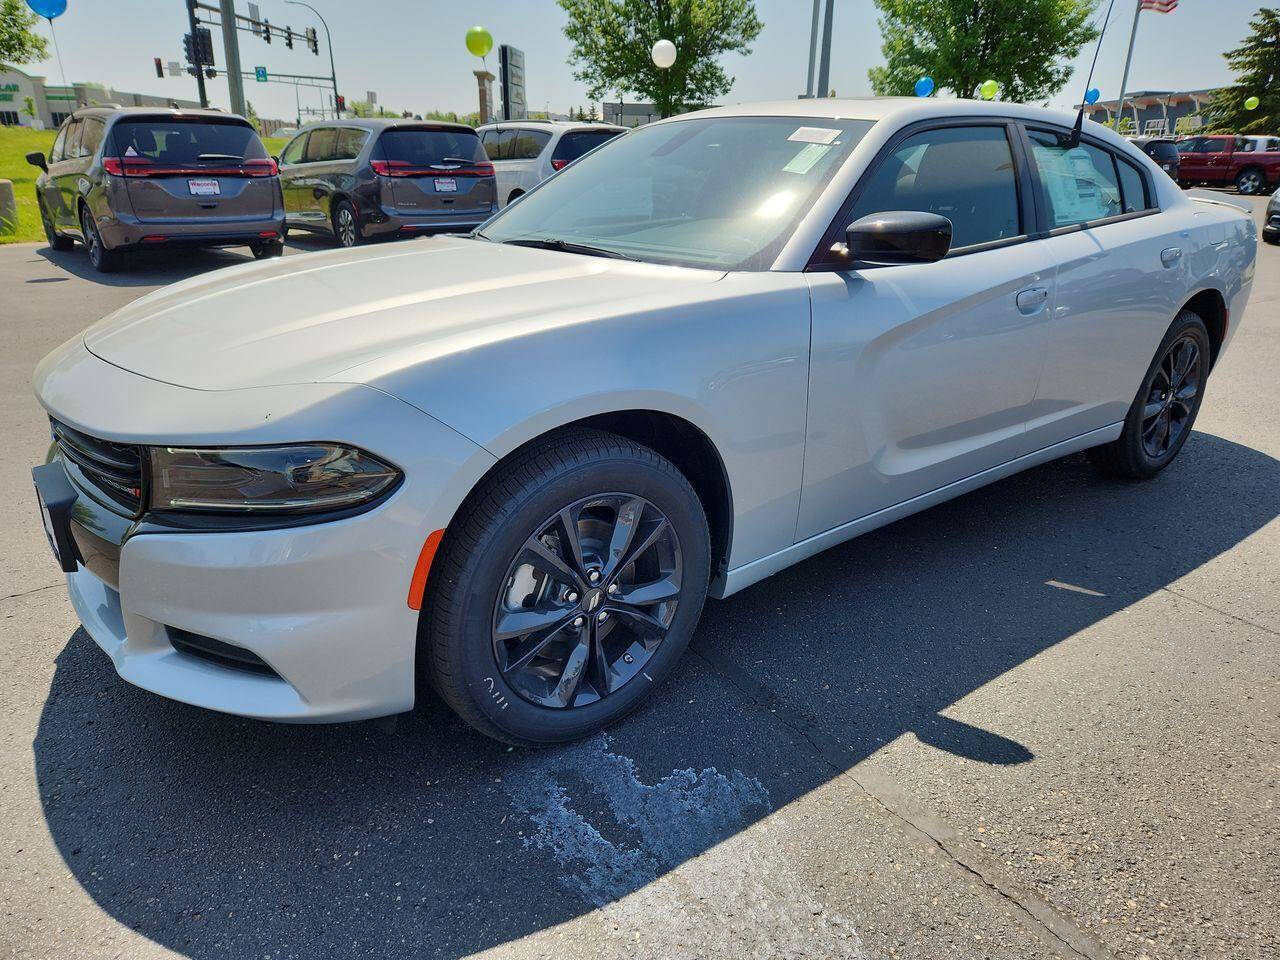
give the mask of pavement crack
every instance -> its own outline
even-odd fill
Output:
[[[1243,617],[1167,586],[1162,586],[1161,590],[1228,618],[1243,625],[1261,630],[1273,636],[1280,637],[1280,631],[1261,623]]]
[[[822,731],[814,719],[780,698],[777,693],[734,663],[703,647],[691,645],[688,649],[710,669],[805,743],[839,776],[876,802],[918,844],[940,851],[954,866],[981,883],[982,887],[1017,909],[1028,927],[1069,957],[1090,960],[1113,960],[1114,956],[1099,939],[1081,928],[1040,895],[1017,884],[1002,871],[985,862],[988,858],[969,847],[944,817],[923,808],[893,781],[876,773],[856,775],[851,771],[856,759],[850,749]]]
[[[54,583],[14,593],[0,597],[0,602],[4,602],[10,600],[29,596],[41,592],[60,587],[64,585],[63,581],[59,581]]]

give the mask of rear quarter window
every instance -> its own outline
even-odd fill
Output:
[[[571,131],[562,135],[553,152],[552,159],[567,162],[571,162],[586,153],[603,143],[619,135],[619,131],[607,130],[599,131]]]

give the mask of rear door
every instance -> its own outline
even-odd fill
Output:
[[[255,130],[245,122],[234,118],[125,116],[112,126],[110,153],[120,162],[133,212],[140,222],[168,226],[197,222],[224,222],[230,225],[242,221],[267,219],[279,213],[276,168]]]
[[[402,216],[474,217],[478,220],[488,218],[495,196],[494,170],[476,132],[465,128],[417,126],[390,128],[382,132],[372,152],[379,175],[389,177],[394,205]]]

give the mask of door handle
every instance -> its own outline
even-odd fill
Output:
[[[1182,256],[1182,250],[1178,247],[1171,247],[1162,250],[1160,256],[1162,264],[1165,268],[1172,268],[1179,262]]]
[[[1016,297],[1016,303],[1019,311],[1025,315],[1031,315],[1039,311],[1046,304],[1048,297],[1048,291],[1046,287],[1037,286],[1028,288],[1019,292]]]

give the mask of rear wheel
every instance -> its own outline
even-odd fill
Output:
[[[1107,472],[1135,478],[1150,478],[1170,464],[1187,440],[1200,407],[1209,370],[1210,342],[1206,327],[1200,317],[1190,310],[1184,310],[1178,316],[1162,343],[1125,420],[1123,431],[1117,440],[1088,452],[1095,465]]]
[[[49,247],[56,251],[69,251],[74,245],[74,241],[70,238],[58,234],[43,201],[39,199],[38,204],[42,224]]]
[[[98,272],[107,273],[115,271],[119,265],[119,254],[106,248],[103,242],[93,217],[87,206],[81,206],[80,219],[82,231],[90,263]]]
[[[254,244],[249,247],[255,259],[262,259],[273,258],[283,256],[284,252],[284,245],[283,241],[278,241],[274,242]]]
[[[353,247],[363,242],[358,218],[355,210],[349,201],[341,200],[334,207],[332,216],[334,236],[342,247]]]
[[[710,548],[705,513],[688,480],[669,462],[650,449],[607,433],[584,430],[565,434],[529,448],[477,489],[458,528],[451,528],[433,566],[420,634],[419,661],[437,690],[455,711],[484,734],[510,742],[536,746],[581,738],[622,717],[642,702],[670,671],[686,647],[699,618],[708,585]]]
[[[1238,192],[1243,195],[1256,195],[1265,192],[1267,184],[1265,172],[1258,168],[1247,168],[1239,173],[1235,181]]]
[[[524,195],[524,191],[520,190],[514,190],[509,196],[507,202],[509,204],[514,202],[520,197]]]

